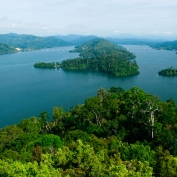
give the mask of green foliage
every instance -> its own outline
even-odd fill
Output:
[[[54,107],[53,110],[53,118],[55,123],[58,124],[59,122],[60,120],[61,122],[63,115],[64,117],[64,112],[62,107]]]
[[[140,143],[135,143],[137,144],[130,144],[129,146],[125,146],[125,147],[121,152],[121,156],[123,160],[135,160],[143,162],[146,161],[150,164],[152,165],[154,162],[154,156],[155,152],[151,150],[152,149],[148,146],[144,146],[144,145]]]
[[[25,133],[29,133],[33,132],[38,133],[40,130],[40,124],[37,119],[36,117],[32,117],[28,119],[23,119],[23,120],[19,122],[17,126],[21,128]]]
[[[5,127],[1,130],[0,131],[0,151],[2,151],[7,143],[12,140],[16,139],[16,138],[24,133],[23,130],[15,125],[11,126],[7,126]]]
[[[176,69],[172,67],[159,71],[159,75],[169,76],[173,76],[177,75],[177,69]]]
[[[51,146],[55,149],[56,149],[60,148],[63,144],[59,136],[58,136],[51,134],[47,134],[49,135],[44,135],[41,139],[41,144],[39,144],[40,146],[45,147],[50,147]]]
[[[40,139],[41,135],[40,134],[32,133],[27,133],[29,134],[24,134],[20,135],[15,139],[9,141],[4,148],[5,149],[10,149],[17,152],[21,152],[24,148],[24,150],[27,148],[25,147],[29,145],[27,144],[31,144],[31,142],[35,141],[39,139]]]
[[[118,76],[123,76],[127,75],[138,74],[139,73],[137,63],[136,65],[135,56],[124,48],[103,39],[95,39],[93,40],[88,42],[80,46],[74,50],[74,52],[78,52],[80,53],[80,57],[75,59],[65,60],[62,62],[61,67],[64,69],[86,69],[105,72],[111,75]]]
[[[163,150],[163,148],[164,147],[160,146],[156,148],[156,156],[155,161],[156,159],[156,166],[154,167],[154,171],[157,177],[158,176],[164,177],[166,176],[175,177],[177,174],[177,158],[171,155],[170,154],[168,150]]]
[[[37,162],[30,163],[32,162],[24,163],[23,163],[19,161],[6,161],[0,160],[0,176],[5,177],[32,177],[30,176],[37,177],[47,177],[45,176],[52,177],[61,177],[61,174],[58,169],[53,168],[48,162],[46,165],[46,162],[40,163],[39,166]]]
[[[90,137],[89,134],[86,133],[86,132],[79,130],[73,130],[75,131],[70,131],[65,135],[64,140],[65,144],[69,145],[70,144],[74,141],[78,140],[79,139],[83,141],[81,142],[85,142],[84,143],[88,141],[89,141]]]
[[[37,62],[39,63],[35,63],[34,66],[36,68],[44,68],[53,69],[61,67],[59,66],[61,65],[57,62],[48,62],[50,63],[42,62]]]
[[[38,118],[33,117],[20,121],[17,125],[9,126],[0,129],[0,176],[62,176],[83,176],[105,176],[146,177],[155,176],[157,177],[176,176],[177,166],[177,143],[176,139],[177,135],[177,108],[175,103],[171,98],[165,102],[160,101],[156,96],[149,94],[136,87],[126,90],[119,87],[112,87],[106,91],[103,87],[99,89],[96,96],[87,99],[84,104],[73,107],[65,113],[62,107],[54,107],[51,121],[47,112],[42,112]]]

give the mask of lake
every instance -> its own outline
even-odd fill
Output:
[[[177,77],[166,77],[158,75],[158,71],[172,66],[177,68],[177,55],[175,51],[155,50],[147,46],[124,45],[127,49],[135,54],[137,62],[139,66],[140,74],[126,77],[111,77],[104,73],[84,71],[65,71],[61,69],[56,69],[52,70],[48,69],[37,69],[33,67],[33,64],[39,61],[49,62],[56,61],[60,62],[63,60],[77,57],[79,53],[69,53],[69,51],[75,47],[62,47],[30,52],[23,52],[4,55],[0,55],[0,127],[17,123],[22,119],[33,116],[37,116],[44,111],[48,111],[51,116],[52,114],[52,110],[54,106],[61,106],[66,110],[73,106],[84,103],[84,100],[91,96],[95,96],[99,88],[104,87],[106,90],[112,86],[128,89],[136,86],[143,89],[147,92],[157,96],[164,101],[172,97],[177,102]]]

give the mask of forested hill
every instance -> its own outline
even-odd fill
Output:
[[[64,60],[60,66],[64,69],[86,69],[105,72],[111,75],[118,76],[123,76],[135,74],[139,73],[138,68],[138,66],[135,60],[135,55],[131,53],[124,48],[104,39],[98,38],[100,39],[95,39],[85,43],[85,44],[79,46],[72,51],[69,52],[78,52],[80,53],[80,57],[76,58],[77,59]]]
[[[165,102],[161,101],[155,96],[147,93],[142,90],[135,87],[128,90],[124,90],[119,87],[111,87],[109,90],[99,89],[96,96],[87,99],[84,104],[72,108],[66,112],[60,107],[53,107],[53,116],[50,118],[47,112],[43,112],[37,117],[32,117],[24,119],[15,125],[3,127],[0,131],[0,177],[16,177],[20,176],[25,177],[39,177],[43,176],[54,177],[145,177],[177,177],[177,108],[175,103],[171,98]]]
[[[9,34],[0,34],[0,42],[2,42],[16,47],[20,48],[24,50],[34,50],[46,48],[58,47],[62,46],[66,46],[73,45],[69,43],[60,39],[53,37],[42,37],[31,35],[27,35]]]
[[[0,43],[0,55],[5,54],[7,54],[17,52],[17,49],[14,47],[4,43]]]
[[[161,43],[157,43],[150,46],[150,47],[160,50],[176,50],[177,52],[177,40],[173,41],[170,41]]]
[[[94,39],[98,39],[99,37],[92,35],[88,36],[83,36],[77,39],[71,41],[71,43],[73,43],[75,45],[81,45],[85,43]]]

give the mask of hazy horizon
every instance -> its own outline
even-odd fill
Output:
[[[129,0],[125,1],[121,0],[112,0],[108,1],[104,0],[96,0],[98,1],[88,0],[83,1],[79,0],[72,1],[70,0],[45,0],[45,2],[41,0],[36,1],[32,0],[25,0],[21,1],[17,0],[7,0],[0,3],[1,7],[0,20],[0,33],[3,34],[11,33],[24,34],[29,34],[41,36],[62,35],[66,36],[70,34],[85,35],[94,35],[102,37],[150,38],[177,39],[177,3],[172,0]]]

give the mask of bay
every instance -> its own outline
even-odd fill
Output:
[[[78,53],[69,53],[69,50],[73,49],[73,47],[64,47],[40,50],[41,51],[25,52],[17,53],[0,56],[0,127],[17,123],[22,119],[33,116],[37,116],[44,111],[48,111],[51,117],[53,106],[62,106],[65,110],[70,109],[71,106],[75,106],[78,104],[82,104],[88,97],[95,96],[98,89],[102,87],[106,89],[110,88],[112,86],[118,87],[119,86],[125,89],[129,89],[135,86],[142,89],[151,94],[158,96],[161,100],[165,101],[170,98],[173,98],[177,103],[177,77],[166,77],[158,75],[158,71],[172,66],[177,68],[177,56],[175,51],[155,50],[147,46],[143,46],[125,45],[125,47],[136,55],[136,59],[139,66],[140,74],[132,76],[122,77],[112,77],[104,73],[87,71],[65,71],[61,69],[56,69],[52,70],[48,69],[37,69],[33,67],[33,64],[39,61],[49,62],[52,61],[56,61],[60,62],[63,60],[77,57]]]

